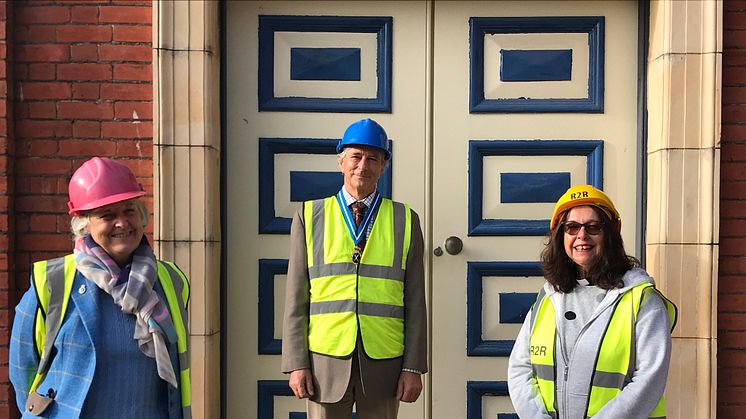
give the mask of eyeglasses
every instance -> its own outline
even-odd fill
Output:
[[[577,235],[582,227],[584,227],[587,234],[592,235],[597,235],[601,233],[603,229],[604,224],[596,222],[588,223],[580,223],[572,221],[566,221],[561,223],[563,228],[564,232],[570,235]]]

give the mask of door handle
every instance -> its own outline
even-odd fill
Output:
[[[452,255],[456,255],[461,252],[463,248],[463,244],[462,240],[458,237],[454,236],[449,236],[445,241],[445,249],[448,254]]]
[[[446,239],[444,244],[445,250],[448,254],[452,255],[456,255],[460,253],[463,248],[463,242],[459,237],[451,236]],[[443,256],[443,250],[440,245],[433,250],[434,256]]]

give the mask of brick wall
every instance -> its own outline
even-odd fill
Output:
[[[12,74],[12,104],[15,127],[9,137],[3,137],[5,109],[5,71],[0,72],[0,240],[0,276],[0,417],[17,417],[13,395],[7,379],[7,347],[9,326],[12,321],[12,310],[21,294],[28,286],[28,265],[33,261],[69,253],[72,249],[69,232],[69,219],[66,213],[67,183],[72,172],[85,160],[93,156],[114,156],[125,160],[148,192],[147,202],[152,200],[152,9],[149,1],[108,1],[86,0],[50,1],[35,0],[7,2],[7,13],[12,17],[13,53],[7,71]],[[15,155],[9,159],[10,142],[3,138],[11,138]],[[5,208],[3,193],[14,198]],[[9,227],[8,216],[14,210],[13,226]],[[16,266],[15,272],[2,272]]]
[[[729,0],[723,3],[724,11],[722,101],[720,236],[719,285],[718,296],[718,419],[746,418],[746,1]]]

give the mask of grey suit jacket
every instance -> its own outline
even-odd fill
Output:
[[[303,213],[302,208],[294,216],[291,228],[289,262],[286,287],[282,350],[282,371],[286,373],[309,367],[313,374],[315,394],[312,400],[324,403],[334,403],[342,398],[350,380],[352,364],[352,357],[337,358],[310,352],[308,348],[308,338],[310,287],[308,270]],[[366,396],[373,398],[395,397],[399,375],[403,367],[427,373],[427,317],[425,301],[423,254],[424,243],[418,215],[412,210],[411,239],[404,282],[404,296],[405,348],[403,357],[385,360],[374,360],[367,357],[359,341],[356,349],[360,365],[360,373]]]

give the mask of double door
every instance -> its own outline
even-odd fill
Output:
[[[410,204],[421,216],[424,231],[431,370],[425,377],[425,390],[416,404],[402,404],[400,418],[485,418],[512,414],[506,383],[507,357],[526,311],[542,281],[537,265],[554,202],[569,185],[591,183],[601,187],[613,197],[623,217],[623,235],[629,250],[638,248],[637,219],[639,156],[637,120],[637,4],[633,2],[476,2],[450,1],[372,2],[226,2],[226,148],[227,258],[225,314],[225,418],[257,417],[263,419],[304,417],[305,403],[290,397],[285,376],[279,372],[289,221],[302,200],[332,194],[341,182],[333,147],[349,123],[368,116],[380,122],[392,139],[393,161],[378,186],[385,195]]]

